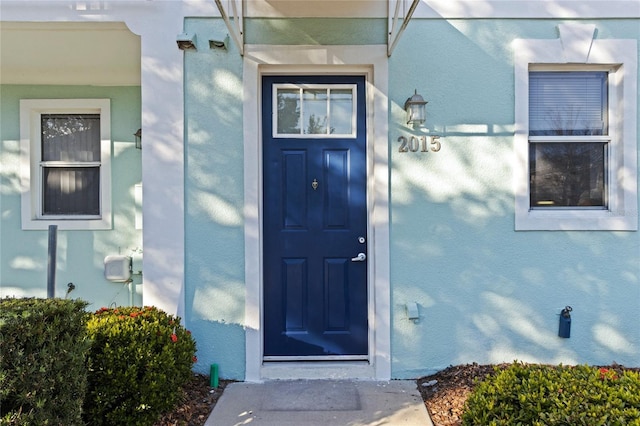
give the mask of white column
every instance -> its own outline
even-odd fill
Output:
[[[142,149],[143,225],[143,304],[156,306],[170,314],[184,317],[184,127],[183,52],[177,48],[176,37],[183,29],[183,15],[180,2],[154,2],[146,7],[146,13],[127,20],[127,24],[133,32],[141,36]]]

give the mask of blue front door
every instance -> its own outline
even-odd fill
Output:
[[[265,359],[337,356],[366,357],[368,352],[367,239],[365,80],[359,76],[264,76],[262,84],[263,128],[263,163],[264,355]]]

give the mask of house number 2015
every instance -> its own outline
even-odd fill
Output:
[[[418,136],[420,137],[412,136],[409,138],[402,136],[398,137],[398,142],[400,142],[400,146],[398,152],[402,153],[411,152],[430,152],[438,152],[441,148],[441,144],[439,140],[440,136],[436,135],[428,136]]]

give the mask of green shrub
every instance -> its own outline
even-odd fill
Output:
[[[9,298],[0,300],[0,423],[4,425],[82,425],[82,404],[86,389],[87,377],[85,358],[88,347],[86,335],[87,303],[79,300],[47,299],[20,299]]]
[[[527,365],[519,363],[515,363],[478,385],[467,400],[463,420],[463,425],[640,425],[640,373],[626,370],[579,366],[574,367],[560,366]]]
[[[88,322],[88,332],[93,342],[88,358],[89,372],[89,382],[85,407],[85,420],[91,425],[152,425],[161,415],[175,406],[181,393],[181,387],[191,378],[191,368],[195,359],[195,343],[189,331],[180,325],[180,319],[169,315],[153,307],[123,307],[114,309],[101,308]]]

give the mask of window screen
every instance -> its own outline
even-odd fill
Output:
[[[42,206],[42,215],[100,215],[100,114],[42,114],[41,119],[41,146]]]

